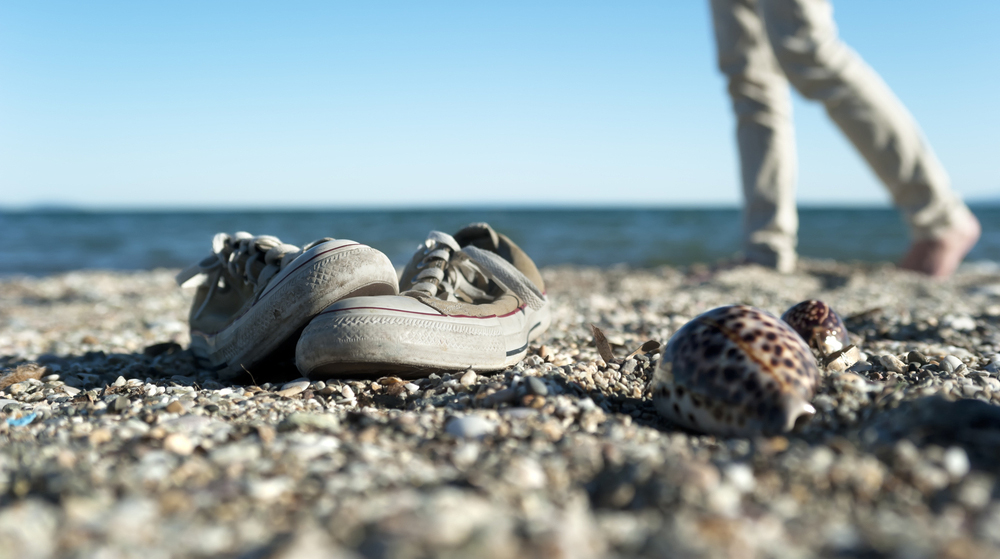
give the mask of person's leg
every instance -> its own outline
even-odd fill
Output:
[[[879,76],[851,49],[839,39],[830,2],[826,0],[759,0],[759,10],[775,55],[788,79],[805,97],[823,102],[830,117],[850,140],[885,184],[910,226],[914,242],[900,266],[937,276],[946,276],[952,273],[979,237],[979,223],[951,189],[949,178],[910,114]]]
[[[737,133],[744,198],[744,252],[747,260],[788,272],[794,269],[798,222],[795,201],[796,158],[791,115],[790,89],[772,53],[763,25],[757,13],[755,0],[712,0],[711,4],[720,70],[728,77],[728,88],[737,120]]]

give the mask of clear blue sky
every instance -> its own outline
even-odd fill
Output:
[[[733,119],[715,61],[707,1],[631,2],[102,2],[9,1],[0,3],[0,206],[26,206],[39,203],[122,207],[414,206],[496,204],[735,204],[739,203]],[[917,118],[959,190],[967,198],[1000,196],[1000,32],[1000,2],[985,0],[844,0],[833,2],[842,37],[880,73]],[[886,203],[887,196],[875,178],[817,105],[795,98],[800,168],[799,200],[808,203]]]

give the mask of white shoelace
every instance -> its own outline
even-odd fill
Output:
[[[432,231],[417,250],[422,250],[423,258],[416,266],[419,271],[411,280],[411,291],[418,291],[444,300],[472,302],[485,300],[491,297],[485,292],[490,280],[475,263],[466,258],[455,258],[461,252],[461,248],[452,236],[438,231]]]
[[[192,318],[198,318],[218,288],[226,288],[228,281],[239,281],[252,286],[255,294],[259,293],[275,275],[305,251],[320,243],[331,240],[327,238],[317,240],[302,248],[282,242],[276,237],[264,235],[254,236],[246,232],[238,232],[232,235],[218,232],[213,239],[213,250],[211,254],[198,263],[180,272],[176,277],[176,281],[183,287],[189,286],[202,277],[206,277],[210,290],[201,306]]]
[[[490,280],[513,292],[532,308],[537,310],[545,304],[544,296],[538,289],[521,271],[497,254],[472,246],[461,248],[452,236],[438,231],[432,231],[418,249],[423,251],[423,259],[416,266],[420,271],[411,280],[411,291],[418,291],[448,301],[478,302],[495,298],[487,293]]]

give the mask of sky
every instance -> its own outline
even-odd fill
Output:
[[[287,1],[55,2],[40,0],[0,2],[0,207],[17,208],[51,205],[97,208],[295,208],[529,206],[661,206],[736,205],[740,202],[733,116],[718,69],[707,1],[557,2],[386,2]],[[1000,198],[1000,71],[1000,2],[989,0],[842,0],[833,2],[841,37],[876,69],[916,117],[958,190],[967,199]],[[793,96],[799,161],[798,200],[811,205],[886,205],[889,196],[819,105]]]

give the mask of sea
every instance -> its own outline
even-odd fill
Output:
[[[467,223],[484,221],[514,240],[541,266],[565,265],[649,267],[717,262],[734,256],[740,249],[741,211],[737,208],[526,208],[377,209],[357,210],[268,210],[154,211],[37,209],[31,210],[0,210],[0,275],[40,276],[84,269],[127,270],[186,267],[209,255],[214,233],[243,231],[277,236],[285,242],[301,245],[322,237],[354,239],[383,251],[398,266],[403,265],[431,229],[453,233]],[[907,231],[898,213],[890,208],[800,207],[799,254],[811,258],[869,262],[897,260],[908,245]],[[966,259],[972,265],[1000,268],[1000,205],[972,206],[984,229],[982,239]]]

